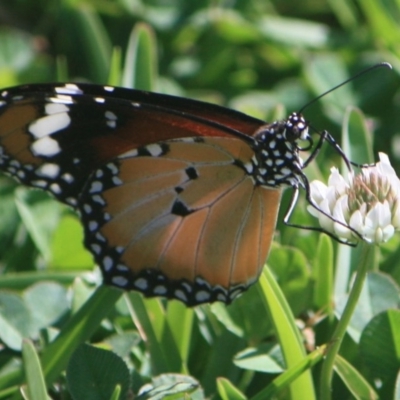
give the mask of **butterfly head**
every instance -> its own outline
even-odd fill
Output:
[[[285,123],[286,129],[284,135],[288,141],[292,142],[296,142],[298,140],[308,140],[309,136],[308,129],[308,123],[301,114],[297,113],[298,112],[293,112],[288,118]]]

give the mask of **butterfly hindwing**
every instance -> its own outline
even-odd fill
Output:
[[[106,282],[128,289],[140,290],[147,295],[163,295],[170,298],[177,298],[191,305],[218,300],[229,302],[257,279],[266,258],[273,234],[281,191],[268,189],[255,185],[252,176],[247,173],[245,166],[250,161],[254,151],[244,142],[237,139],[211,138],[190,138],[164,142],[137,149],[119,157],[94,172],[87,183],[80,199],[80,210],[85,228],[86,245],[94,254],[103,271]]]

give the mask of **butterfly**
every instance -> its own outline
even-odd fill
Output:
[[[101,269],[105,283],[127,290],[137,290],[148,296],[161,296],[182,301],[190,306],[217,301],[229,303],[257,280],[268,256],[275,228],[282,190],[286,186],[294,188],[291,206],[284,220],[287,224],[301,187],[305,188],[308,201],[314,206],[309,195],[309,184],[303,170],[316,155],[325,140],[341,151],[328,132],[323,132],[317,145],[313,147],[308,125],[301,113],[293,113],[285,120],[269,123],[223,107],[189,99],[135,90],[90,84],[58,83],[20,86],[0,91],[0,170],[14,177],[23,184],[44,190],[78,211],[84,228],[85,244]],[[314,147],[309,158],[302,162],[300,152]],[[309,144],[304,149],[300,145],[304,140]]]

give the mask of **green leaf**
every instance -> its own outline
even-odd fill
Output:
[[[25,377],[26,377],[29,400],[43,400],[50,399],[47,394],[47,391],[42,369],[40,363],[38,355],[31,341],[25,339],[23,342],[22,352],[24,364]]]
[[[75,399],[96,400],[109,400],[113,396],[117,386],[121,386],[121,398],[126,398],[129,388],[129,382],[130,380],[128,368],[122,359],[112,352],[85,344],[81,344],[72,355],[67,368],[67,382],[69,390]]]
[[[293,314],[295,315],[305,308],[312,296],[307,296],[307,290],[309,287],[311,274],[308,265],[307,261],[304,255],[300,250],[286,246],[280,246],[274,243],[271,250],[268,260],[268,265],[273,272],[275,277],[291,308]]]
[[[144,299],[141,294],[134,292],[130,292],[127,297],[129,298],[128,305],[132,318],[136,325],[145,335],[147,348],[149,352],[153,370],[155,374],[171,371],[180,372],[183,367],[177,344],[174,338],[170,327],[165,315],[165,311],[161,303],[160,299]]]
[[[189,399],[196,400],[205,400],[204,394],[197,380],[190,376],[175,374],[163,374],[153,378],[151,383],[147,384],[139,390],[140,395],[135,398],[138,400],[174,400],[187,399],[186,395],[190,395]]]
[[[155,89],[155,80],[157,73],[156,40],[153,31],[149,25],[141,23],[136,25],[133,29],[130,36],[127,50],[125,60],[122,85],[129,88],[133,88],[150,91]]]
[[[259,280],[258,286],[260,294],[264,301],[264,305],[266,313],[273,322],[284,356],[287,369],[289,369],[301,361],[305,358],[305,352],[300,334],[296,325],[291,311],[281,291],[268,268],[265,268]],[[292,400],[308,398],[307,399],[311,400],[315,398],[315,394],[311,374],[306,371],[303,375],[290,384],[290,391]]]
[[[178,301],[170,301],[168,304],[167,313],[166,317],[173,336],[178,349],[179,354],[182,361],[183,365],[187,365],[189,357],[189,353],[191,340],[194,315],[193,309],[188,308],[182,303]]]
[[[79,3],[74,7],[67,6],[63,9],[59,19],[61,30],[67,31],[69,35],[69,40],[73,43],[76,54],[79,54],[82,63],[86,62],[88,66],[88,74],[92,80],[103,83],[106,82],[110,67],[111,54],[112,49],[109,37],[104,25],[98,14],[90,7]]]
[[[122,333],[116,334],[108,337],[105,341],[111,348],[115,354],[122,358],[129,357],[130,353],[134,347],[138,346],[141,341],[140,335],[136,332],[129,332],[125,331]]]
[[[363,330],[360,340],[360,352],[365,364],[370,371],[374,379],[379,379],[383,382],[394,381],[400,368],[400,311],[396,309],[391,309],[376,315]]]
[[[333,259],[334,261],[332,240],[326,235],[320,235],[314,263],[313,272],[315,283],[313,297],[314,298],[313,302],[316,308],[327,314],[331,320],[333,316]]]
[[[52,383],[59,375],[66,366],[73,351],[82,343],[89,338],[98,327],[101,321],[109,314],[115,303],[122,294],[120,290],[113,288],[102,286],[96,290],[92,296],[68,321],[54,341],[43,351],[41,359],[46,378],[48,384]]]
[[[121,391],[122,389],[120,385],[116,385],[114,390],[110,398],[110,400],[117,400],[121,399]]]
[[[329,28],[325,25],[321,23],[317,23],[298,19],[270,15],[267,17],[261,18],[259,21],[259,29],[266,38],[271,39],[282,44],[289,44],[297,46],[304,46],[314,48],[318,48],[325,45],[327,43],[329,36]]]
[[[224,328],[228,330],[238,337],[243,338],[252,343],[258,343],[264,339],[266,335],[272,334],[273,330],[273,326],[271,322],[268,318],[260,318],[259,310],[263,308],[264,304],[255,285],[254,285],[236,300],[227,308],[225,304],[216,302],[210,306],[211,311]]]
[[[261,32],[256,26],[245,19],[240,13],[230,9],[220,9],[220,13],[216,14],[214,20],[216,28],[223,39],[233,43],[241,44],[242,43],[251,43],[261,39]]]
[[[66,289],[62,286],[53,282],[41,282],[30,287],[24,292],[23,297],[26,305],[31,311],[33,329],[37,331],[55,322],[70,309],[70,305]]]
[[[331,89],[349,78],[344,61],[338,54],[325,52],[313,57],[306,63],[304,72],[309,83],[313,88],[315,95],[320,95]],[[332,92],[325,96],[320,100],[324,107],[328,116],[338,123],[341,123],[343,119],[343,114],[347,106],[356,103],[349,84],[342,87]]]
[[[61,205],[42,192],[34,191],[23,188],[19,188],[16,193],[16,205],[22,220],[28,231],[33,241],[45,260],[49,260],[51,256],[51,236],[58,223],[62,207]]]
[[[0,291],[0,309],[1,323],[3,327],[0,331],[0,338],[11,348],[20,350],[22,345],[21,336],[24,337],[35,336],[37,334],[32,327],[32,317],[29,308],[23,300],[18,294],[6,291]],[[15,337],[12,336],[14,332]],[[9,345],[13,343],[12,347]]]
[[[318,348],[304,358],[298,363],[287,370],[274,379],[272,383],[252,397],[251,400],[261,400],[273,398],[278,395],[279,392],[285,388],[302,374],[306,371],[310,369],[322,360],[325,354],[327,346],[323,345]]]
[[[218,378],[217,381],[217,390],[219,395],[222,399],[223,400],[246,400],[247,398],[242,392],[231,383],[228,379],[222,378]]]
[[[362,400],[366,399],[373,400],[378,400],[379,396],[363,376],[347,361],[339,355],[337,355],[335,361],[334,368],[348,389],[356,400]]]
[[[62,82],[66,82],[69,80],[68,67],[66,56],[60,55],[56,57],[56,73],[57,81]]]
[[[0,314],[0,337],[3,343],[12,350],[19,351],[21,350],[22,342],[23,337],[20,332],[18,332],[16,328],[12,325]]]
[[[393,399],[395,400],[399,400],[400,398],[400,370],[397,375],[397,376],[394,389],[394,394]]]
[[[28,67],[33,60],[34,56],[34,50],[31,44],[32,37],[23,31],[21,30],[6,28],[3,26],[0,32],[0,87],[8,87],[18,83],[17,77],[17,73]]]
[[[372,134],[368,128],[366,119],[362,112],[357,108],[350,106],[347,107],[342,127],[342,148],[348,159],[356,163],[363,164],[369,164],[374,163],[374,160],[372,144]],[[342,173],[347,172],[347,168],[343,162],[342,169]]]
[[[264,343],[254,348],[249,348],[242,351],[237,354],[234,359],[234,363],[239,367],[245,369],[273,374],[281,373],[285,370],[284,362],[282,358],[282,354],[279,346],[272,343],[264,344]]]
[[[60,222],[54,232],[51,243],[51,259],[50,264],[52,268],[62,269],[77,268],[81,269],[93,267],[93,256],[85,248],[83,244],[84,236],[82,225],[76,217],[66,213],[61,219]]]
[[[119,47],[114,47],[113,49],[110,66],[109,76],[107,81],[109,85],[115,86],[119,86],[121,83],[121,61],[122,57],[121,50]]]
[[[10,273],[0,277],[0,289],[5,289],[22,290],[27,288],[36,283],[44,281],[56,281],[57,283],[66,285],[71,284],[74,280],[79,274],[83,274],[87,271],[62,272],[40,271],[33,271],[29,272]]]
[[[398,28],[398,22],[400,17],[398,5],[395,1],[383,2],[376,2],[372,0],[366,0],[364,1],[359,1],[358,3],[367,19],[369,22],[369,26],[375,37],[379,37],[383,42],[390,47],[394,45],[400,41],[400,34]]]
[[[400,289],[390,277],[382,273],[374,272],[370,272],[365,280],[361,294],[348,328],[348,332],[354,340],[358,343],[360,339],[360,336],[364,328],[374,316],[383,311],[392,308],[397,308],[400,294]],[[348,295],[337,298],[336,304],[336,312],[340,316],[347,302]]]

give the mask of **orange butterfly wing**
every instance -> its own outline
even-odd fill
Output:
[[[214,105],[177,97],[107,86],[78,84],[46,84],[23,86],[0,91],[0,169],[28,185],[50,191],[56,198],[80,210],[85,230],[85,242],[102,269],[106,282],[127,289],[136,289],[150,296],[162,295],[179,299],[190,305],[220,300],[228,303],[257,279],[268,253],[274,231],[281,193],[281,185],[298,185],[298,178],[292,167],[298,170],[298,130],[306,129],[306,122],[295,115],[291,120],[266,125],[261,121],[238,112]],[[290,130],[290,140],[286,140],[286,129]]]

